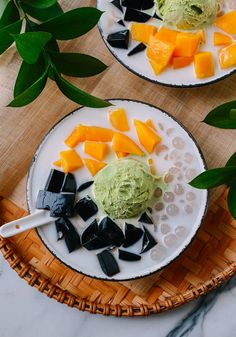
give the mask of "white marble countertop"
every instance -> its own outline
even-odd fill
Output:
[[[33,288],[32,288],[14,272],[0,254],[0,337],[96,337],[103,337],[107,336],[116,337],[142,337],[146,336],[151,337],[231,337],[235,336],[236,326],[236,322],[234,315],[236,308],[236,276],[227,282],[223,287],[198,300],[188,304],[170,312],[154,315],[149,317],[135,318],[124,318],[106,317],[77,311],[48,298]]]

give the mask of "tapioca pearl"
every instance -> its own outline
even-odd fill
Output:
[[[175,149],[171,151],[169,155],[170,160],[174,161],[172,162],[179,161],[181,159],[181,155],[178,150]]]
[[[156,154],[158,155],[162,152],[168,151],[169,149],[167,145],[163,144],[158,144],[155,149]]]
[[[184,161],[187,163],[191,163],[192,162],[194,158],[192,154],[188,152],[186,152],[183,157]]]
[[[177,149],[180,150],[184,149],[185,145],[185,141],[180,137],[175,137],[172,141],[173,146]]]
[[[156,204],[155,205],[154,207],[156,211],[160,211],[164,209],[164,204],[161,202],[160,202]]]
[[[170,168],[168,173],[173,175],[177,177],[176,178],[179,180],[182,180],[183,176],[183,175],[180,169],[176,167],[172,167]]]
[[[197,171],[194,169],[192,168],[188,168],[190,169],[187,169],[185,173],[185,177],[189,180],[190,180],[194,179],[197,175]]]
[[[162,214],[164,215],[161,215],[160,220],[164,221],[168,220],[168,216],[166,214]]]
[[[160,261],[164,259],[166,255],[167,251],[166,253],[166,248],[159,244],[156,247],[150,251],[150,256],[152,260],[156,261]]]
[[[162,196],[163,192],[161,188],[159,187],[157,187],[154,192],[154,196],[157,198],[160,198]]]
[[[166,202],[173,202],[175,198],[175,196],[173,192],[165,192],[163,196],[163,200]]]
[[[185,205],[184,208],[185,213],[190,214],[193,212],[193,207],[192,206],[188,204],[189,205]]]
[[[174,163],[175,166],[179,168],[181,168],[183,164],[181,161],[178,161]]]
[[[180,238],[186,237],[187,233],[188,233],[187,229],[183,226],[178,226],[177,228],[176,226],[175,233],[178,237],[182,237]]]
[[[169,234],[167,234],[164,238],[164,242],[166,245],[166,246],[170,247],[170,248],[175,246],[177,243],[177,239],[176,235],[175,235],[171,233]]]
[[[162,225],[161,223],[161,230],[162,234],[166,234],[170,232],[171,231],[171,227],[167,224],[163,223]]]
[[[182,185],[180,184],[176,184],[174,187],[174,191],[176,195],[180,195],[184,194],[184,189]]]
[[[169,137],[171,134],[174,134],[172,133],[176,130],[173,128],[168,128],[166,132]]]
[[[167,206],[166,211],[169,216],[174,216],[178,214],[179,210],[179,209],[175,204],[171,204]]]
[[[193,192],[187,192],[186,195],[186,200],[188,201],[192,201],[196,199],[196,194]]]
[[[162,123],[158,123],[158,128],[159,126],[160,130],[164,131],[164,127]]]
[[[168,184],[169,183],[170,183],[174,180],[174,176],[171,174],[167,173],[164,177],[164,182]]]

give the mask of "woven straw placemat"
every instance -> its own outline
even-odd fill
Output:
[[[0,239],[0,247],[4,256],[14,270],[31,285],[47,295],[76,308],[94,313],[109,314],[117,316],[141,316],[174,308],[195,298],[219,285],[234,273],[236,268],[236,224],[227,212],[225,199],[226,192],[222,195],[218,188],[211,196],[210,208],[206,220],[189,248],[174,262],[160,273],[144,279],[126,283],[112,283],[90,279],[67,268],[52,256],[43,245],[33,230],[8,240]],[[116,61],[106,49],[96,28],[88,34],[78,39],[60,42],[61,50],[87,53],[104,61],[110,67],[100,75],[88,79],[70,78],[71,82],[95,95],[105,98],[127,98],[145,101],[166,110],[182,122],[195,137],[204,154],[209,167],[223,166],[236,147],[235,131],[217,129],[200,122],[212,108],[224,102],[235,99],[236,86],[235,75],[216,84],[201,88],[187,89],[167,88],[146,81],[129,72]],[[49,80],[42,94],[34,103],[19,109],[4,108],[12,99],[12,90],[20,63],[21,62],[13,45],[7,52],[0,56],[0,156],[1,160],[0,171],[0,196],[5,197],[0,200],[0,224],[20,217],[26,214],[25,195],[25,176],[36,148],[44,135],[57,121],[77,107],[75,103],[71,102],[60,93],[54,82]],[[95,0],[61,0],[62,7],[67,10],[80,6],[95,5]]]
[[[0,238],[0,248],[5,258],[20,277],[25,279],[29,285],[33,286],[48,296],[77,309],[99,314],[119,316],[143,316],[172,309],[190,301],[218,286],[236,272],[236,221],[232,219],[227,210],[226,202],[227,192],[226,190],[221,197],[212,205],[207,214],[205,221],[194,240],[181,256],[159,273],[148,278],[132,281],[132,283],[106,282],[90,278],[68,268],[55,258],[42,243],[34,229],[9,239]],[[9,200],[0,199],[0,224],[23,216],[28,213]]]

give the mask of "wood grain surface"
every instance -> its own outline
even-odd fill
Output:
[[[105,98],[127,98],[141,100],[155,105],[167,111],[179,119],[190,131],[197,140],[205,156],[208,166],[211,167],[223,165],[236,148],[236,139],[234,131],[227,131],[209,127],[201,122],[211,108],[225,102],[236,98],[236,75],[214,84],[200,88],[185,89],[164,87],[144,80],[131,73],[116,61],[106,48],[100,36],[97,27],[83,37],[61,43],[62,50],[71,51],[82,51],[95,56],[104,61],[109,67],[104,73],[89,79],[70,79],[73,83],[95,95]],[[12,92],[20,61],[14,45],[0,58],[0,133],[1,137],[0,146],[0,156],[1,160],[0,171],[0,195],[8,197],[22,179],[26,175],[31,159],[38,144],[47,131],[61,118],[78,106],[66,98],[57,88],[53,81],[49,80],[45,89],[36,101],[23,108],[6,108],[7,103],[12,99]],[[65,0],[60,2],[66,11],[79,5],[77,0]],[[95,5],[95,0],[80,0],[79,6]],[[24,199],[24,192],[20,197]]]

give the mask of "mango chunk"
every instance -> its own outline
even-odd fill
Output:
[[[218,32],[214,32],[214,46],[224,45],[229,44],[231,44],[233,41],[231,37],[224,34]]]
[[[225,32],[232,35],[236,34],[236,10],[233,10],[217,18],[214,23],[216,26]]]
[[[149,46],[147,49],[147,56],[154,71],[156,75],[157,75],[166,68],[169,64],[175,49],[175,45],[172,43],[163,41],[153,36],[151,36],[149,42]]]
[[[213,56],[211,52],[203,52],[196,54],[194,57],[194,62],[196,77],[201,79],[202,78],[213,76],[215,72],[214,67],[214,61]]]
[[[179,33],[176,38],[176,47],[174,52],[174,56],[182,56],[189,57],[193,56],[196,52],[198,48],[200,41],[200,35],[197,33]]]
[[[177,35],[180,33],[178,31],[170,29],[166,27],[162,26],[159,30],[155,35],[155,37],[163,41],[168,42],[173,44],[177,43],[176,42]]]
[[[85,165],[86,165],[92,176],[96,176],[94,175],[107,165],[107,163],[99,161],[94,160],[92,159],[84,158]]]
[[[114,132],[110,129],[100,127],[92,126],[87,126],[79,124],[75,129],[74,129],[69,137],[65,140],[65,144],[70,147],[72,148],[78,145],[79,143],[87,140],[92,141],[110,142],[112,140]]]
[[[157,28],[154,26],[146,24],[140,23],[133,23],[135,22],[131,23],[131,27],[130,28],[132,39],[136,41],[142,42],[146,44],[148,44],[149,40],[151,35],[153,35],[157,32]]]
[[[201,30],[197,31],[198,36],[199,34],[200,39],[200,43],[201,43],[205,44],[206,42],[206,37],[205,30],[203,29],[199,29]]]
[[[84,146],[84,152],[89,155],[100,161],[103,161],[108,152],[109,148],[107,144],[102,142],[89,141],[85,141]]]
[[[56,160],[54,163],[53,161],[53,165],[57,167],[61,167],[62,166],[61,159]]]
[[[83,166],[83,162],[81,158],[78,153],[74,150],[67,150],[65,151],[61,151],[60,154],[61,164],[64,171],[66,173],[74,171],[82,167]]]
[[[109,114],[109,119],[112,126],[116,129],[123,132],[129,131],[129,125],[127,117],[126,112],[124,109],[120,108],[112,110],[111,110]]]
[[[132,139],[125,135],[120,133],[115,133],[113,139],[112,147],[115,152],[122,152],[130,154],[134,154],[136,155],[143,156],[144,154],[142,150],[139,147]]]
[[[143,122],[135,119],[134,122],[134,126],[135,126],[138,137],[141,144],[146,150],[148,153],[152,153],[156,145],[161,142],[161,137],[156,133]]]
[[[147,119],[145,123],[146,123],[147,126],[151,128],[155,131],[157,131],[157,130],[152,120],[151,119]]]
[[[174,57],[172,63],[174,69],[177,69],[182,68],[187,66],[193,62],[193,57],[181,56],[177,57]]]
[[[129,154],[128,153],[116,151],[117,152],[115,152],[118,159],[121,158],[127,157]]]
[[[236,42],[235,42],[219,50],[219,54],[218,54],[220,66],[223,69],[230,68],[228,67],[236,66]]]

